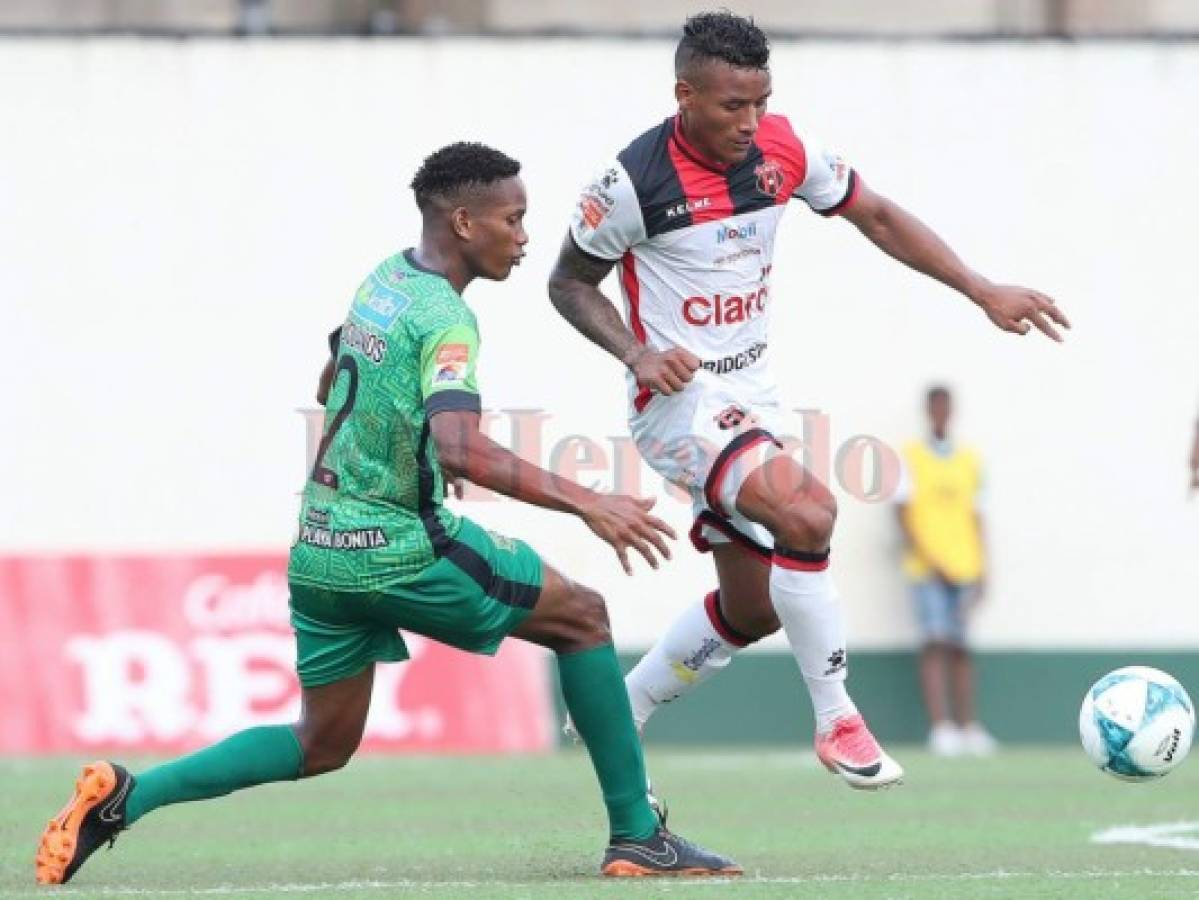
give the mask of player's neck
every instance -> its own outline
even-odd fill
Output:
[[[412,252],[413,261],[424,270],[441,276],[446,279],[458,294],[462,294],[474,277],[469,268],[459,254],[447,251],[437,240],[426,235]]]
[[[688,151],[692,154],[699,157],[700,161],[712,168],[722,170],[729,168],[729,164],[723,162],[718,159],[693,137],[693,132],[688,126],[687,118],[681,110],[677,115],[677,127],[676,134]]]

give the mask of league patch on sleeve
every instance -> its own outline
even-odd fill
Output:
[[[459,343],[441,345],[436,351],[435,362],[435,372],[433,378],[434,384],[443,384],[449,382],[460,382],[466,379],[470,358],[470,349],[467,344]]]
[[[615,207],[615,200],[611,193],[612,189],[620,179],[619,172],[614,168],[609,168],[598,178],[584,190],[579,200],[578,209],[581,224],[593,231],[597,230]]]
[[[610,213],[614,205],[611,199],[603,195],[592,187],[582,194],[578,205],[580,220],[583,225],[592,231],[597,230]]]

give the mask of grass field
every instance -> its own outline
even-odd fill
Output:
[[[100,851],[66,888],[38,889],[32,883],[32,854],[40,828],[65,799],[76,768],[76,760],[0,760],[0,897],[185,896],[254,898],[293,893],[306,897],[379,898],[404,894],[471,898],[672,896],[820,898],[824,900],[894,898],[1199,898],[1199,765],[1193,760],[1163,782],[1142,786],[1119,783],[1093,770],[1076,748],[1010,751],[991,761],[936,761],[915,750],[897,754],[908,767],[908,784],[877,796],[851,792],[800,753],[655,751],[649,756],[655,779],[672,806],[671,824],[681,833],[735,856],[747,872],[737,881],[627,883],[602,881],[595,874],[604,834],[602,813],[585,759],[579,750],[535,758],[361,758],[341,773],[299,784],[273,785],[212,802],[167,808],[144,819],[109,851]],[[1176,846],[1094,843],[1093,836],[1119,826],[1166,826],[1180,826],[1157,840]]]

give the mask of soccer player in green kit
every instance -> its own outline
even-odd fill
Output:
[[[359,287],[322,383],[328,394],[326,428],[304,496],[289,566],[292,620],[297,639],[303,713],[296,724],[251,728],[186,757],[134,774],[103,760],[85,766],[71,801],[44,831],[35,863],[39,883],[66,883],[94,850],[153,810],[170,804],[216,797],[254,785],[322,774],[344,767],[359,745],[367,716],[375,664],[407,659],[401,628],[471,652],[492,654],[509,634],[554,650],[566,704],[595,768],[610,822],[610,840],[600,868],[604,875],[741,874],[735,863],[665,830],[647,803],[642,753],[611,639],[603,598],[554,571],[525,543],[495,535],[444,508],[445,473],[541,507],[575,514],[615,550],[627,572],[631,548],[656,567],[672,531],[649,513],[653,500],[596,493],[525,462],[481,434],[476,370],[479,343],[476,318],[460,296],[473,279],[504,280],[523,255],[525,195],[517,161],[480,144],[458,142],[427,158],[412,184],[423,221],[420,245],[384,260]]]

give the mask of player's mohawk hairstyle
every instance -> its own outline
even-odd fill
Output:
[[[477,142],[457,142],[441,148],[427,157],[416,173],[411,184],[418,208],[423,211],[435,198],[448,196],[462,190],[485,186],[504,179],[514,177],[521,171],[520,163],[499,151]]]
[[[688,18],[683,27],[683,36],[676,51],[675,62],[676,76],[681,76],[695,64],[710,60],[719,60],[737,68],[766,69],[769,61],[769,45],[766,36],[750,17],[739,16],[727,10],[697,14]]]

